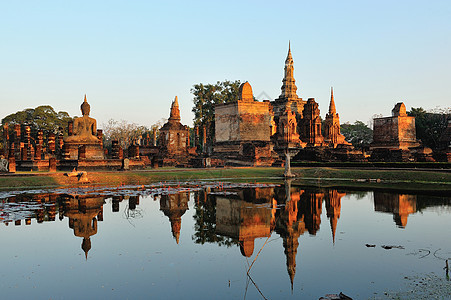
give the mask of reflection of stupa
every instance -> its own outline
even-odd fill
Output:
[[[301,196],[301,206],[300,208],[304,216],[305,225],[309,233],[316,236],[316,232],[319,230],[321,222],[322,205],[322,201],[324,197],[324,193],[319,192],[315,192],[305,191]]]
[[[398,227],[405,228],[407,224],[408,215],[416,212],[416,205],[417,195],[397,194],[378,192],[374,192],[374,203],[375,211],[393,213],[393,219]]]
[[[253,254],[254,248],[254,241],[256,238],[269,237],[271,233],[271,222],[273,210],[266,207],[262,207],[261,203],[269,203],[272,199],[272,189],[263,189],[257,188],[238,191],[237,195],[216,195],[216,233],[220,235],[227,236],[239,240],[240,250],[243,256],[249,257]]]
[[[188,208],[188,199],[189,201],[188,193],[179,193],[175,194],[167,195],[162,195],[160,199],[160,210],[169,218],[171,225],[172,236],[176,239],[178,245],[179,241],[181,226],[181,218],[182,216]]]
[[[65,207],[65,211],[64,215],[69,218],[69,227],[73,229],[75,236],[83,238],[82,245],[81,247],[85,253],[86,260],[88,255],[88,252],[91,248],[91,243],[90,236],[97,234],[97,216],[103,214],[103,210],[104,198],[100,197],[92,198],[83,198],[80,196],[76,198],[71,197],[64,203]]]
[[[337,224],[340,217],[341,207],[341,198],[347,194],[345,193],[340,193],[336,190],[328,190],[325,199],[326,203],[327,217],[329,218],[332,232],[333,239],[333,243],[335,243],[335,236]]]
[[[300,214],[299,207],[301,196],[304,192],[295,188],[291,188],[291,181],[287,180],[285,183],[285,189],[278,192],[278,200],[279,204],[285,203],[284,209],[278,210],[276,214],[276,232],[280,235],[283,240],[283,244],[286,261],[287,271],[290,278],[291,286],[293,289],[293,284],[296,271],[296,257],[299,244],[298,240],[300,235],[302,235],[306,230],[304,221],[304,217]]]

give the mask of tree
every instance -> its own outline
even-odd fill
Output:
[[[345,137],[347,141],[351,143],[355,148],[359,149],[363,147],[368,146],[372,142],[373,134],[373,130],[371,129],[365,124],[361,121],[355,121],[354,124],[347,123],[340,125],[341,132]]]
[[[443,109],[436,108],[432,110],[427,111],[420,107],[421,108],[413,108],[407,112],[409,116],[415,117],[416,133],[417,139],[421,140],[422,144],[433,149],[437,148],[440,137],[444,131],[447,127],[448,119],[451,118],[451,108]]]
[[[69,121],[73,120],[72,119],[67,112],[61,111],[57,113],[51,106],[47,105],[43,105],[35,108],[31,108],[11,114],[2,119],[2,125],[5,124],[13,125],[17,124],[26,125],[30,126],[33,132],[38,130],[42,130],[47,133],[52,132],[56,133],[58,131],[59,127],[66,128]],[[10,129],[12,133],[12,125]]]
[[[193,100],[194,106],[192,110],[194,114],[194,126],[206,126],[207,130],[207,140],[209,145],[213,138],[215,129],[214,114],[215,105],[218,104],[236,101],[238,98],[239,87],[241,83],[239,80],[233,81],[227,81],[219,82],[219,81],[215,84],[207,84],[205,85],[201,83],[195,84],[191,90],[191,92],[194,96]]]
[[[118,121],[111,118],[106,124],[102,124],[104,137],[104,146],[109,149],[110,149],[113,140],[118,140],[121,147],[124,149],[128,148],[132,143],[140,138],[144,138],[146,134],[153,138],[154,128],[157,129],[161,127],[160,123],[161,121],[151,126],[151,128],[133,123],[129,123],[124,120]],[[159,133],[155,132],[157,134]]]

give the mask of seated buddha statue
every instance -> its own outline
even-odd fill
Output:
[[[85,94],[84,101],[81,105],[81,111],[83,116],[75,119],[73,123],[73,134],[65,138],[64,141],[70,143],[91,143],[100,142],[97,136],[96,119],[89,117],[90,111],[90,106],[87,102],[86,96]]]

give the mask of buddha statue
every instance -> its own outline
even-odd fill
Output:
[[[75,119],[73,123],[73,135],[66,137],[64,141],[69,143],[73,142],[78,143],[97,143],[100,141],[96,135],[97,134],[96,121],[94,118],[89,117],[90,111],[90,106],[87,101],[86,95],[85,94],[84,101],[81,105],[81,111],[83,116]]]
[[[63,155],[64,159],[68,160],[91,159],[103,159],[105,158],[103,149],[102,136],[97,134],[97,121],[93,118],[89,117],[90,111],[90,106],[87,101],[86,95],[85,94],[84,101],[81,106],[82,117],[75,118],[72,124],[68,125],[69,136],[64,138]]]

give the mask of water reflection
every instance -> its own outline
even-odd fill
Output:
[[[103,205],[105,201],[103,197],[90,197],[84,196],[76,197],[69,195],[62,195],[59,200],[60,205],[63,209],[63,213],[59,215],[69,218],[69,228],[73,229],[74,235],[83,238],[81,247],[85,254],[85,258],[88,259],[88,253],[91,248],[91,242],[90,237],[97,234],[97,222],[103,220]]]
[[[68,226],[76,237],[81,238],[81,248],[84,252],[86,260],[93,245],[91,238],[98,233],[98,224],[104,220],[104,204],[111,203],[111,213],[120,215],[121,202],[125,206],[123,218],[131,220],[145,217],[140,210],[140,202],[153,201],[159,206],[160,214],[166,216],[170,224],[167,231],[179,245],[183,220],[193,217],[193,228],[185,227],[195,245],[208,243],[230,247],[246,258],[256,256],[260,248],[255,248],[257,239],[281,238],[287,273],[292,287],[295,280],[298,256],[301,252],[300,237],[305,234],[315,237],[320,231],[322,218],[326,217],[325,224],[327,232],[330,225],[330,245],[335,244],[337,231],[342,213],[342,203],[348,194],[360,198],[372,195],[375,212],[392,214],[395,224],[401,228],[406,228],[409,216],[430,207],[449,207],[451,198],[374,191],[361,193],[332,189],[307,188],[294,185],[292,181],[287,181],[281,185],[235,185],[211,184],[207,187],[182,187],[172,188],[152,187],[131,189],[127,192],[116,190],[103,191],[99,193],[38,193],[32,194],[20,193],[0,200],[0,221],[6,225],[12,224],[29,226],[35,218],[36,223],[55,222],[57,213],[59,221],[68,218]],[[194,208],[188,214],[189,207]]]
[[[168,195],[162,195],[160,199],[160,209],[169,219],[171,225],[171,229],[172,235],[176,241],[177,245],[179,242],[181,227],[181,218],[188,208],[188,204],[189,196],[187,193],[180,193]]]

